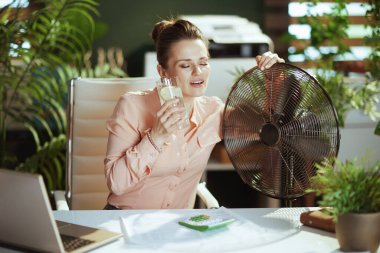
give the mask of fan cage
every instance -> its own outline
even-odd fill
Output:
[[[228,155],[235,169],[246,184],[268,196],[281,199],[293,199],[304,195],[306,190],[310,185],[310,179],[316,172],[315,164],[326,158],[330,159],[337,156],[339,149],[340,136],[336,111],[329,95],[316,79],[305,71],[295,66],[284,63],[277,63],[269,69],[262,71],[256,66],[243,74],[232,87],[226,102],[223,115],[223,137]]]

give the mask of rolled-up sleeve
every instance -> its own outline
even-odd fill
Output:
[[[143,131],[139,130],[145,117],[149,117],[149,114],[145,113],[138,104],[134,95],[126,94],[121,97],[116,105],[113,113],[111,117],[107,122],[107,129],[109,133],[106,158],[104,162],[105,168],[105,173],[109,190],[116,195],[120,195],[125,193],[137,183],[150,174],[154,163],[158,157],[159,153],[151,143],[146,135],[147,129]]]

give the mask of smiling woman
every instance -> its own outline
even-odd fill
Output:
[[[199,39],[195,40],[190,40],[186,39],[178,42],[173,45],[170,51],[171,56],[168,61],[166,69],[162,65],[158,65],[158,71],[161,76],[177,76],[181,87],[187,108],[191,107],[193,98],[204,94],[207,86],[207,81],[209,77],[210,71],[208,51],[203,41]]]
[[[203,95],[206,89],[210,71],[210,67],[208,61],[209,57],[208,46],[208,40],[204,38],[200,30],[195,26],[189,22],[184,20],[178,20],[177,22],[164,20],[156,24],[152,33],[152,37],[156,45],[158,65],[157,68],[160,76],[176,76],[179,80],[179,85],[181,86],[187,111],[191,111],[192,103],[194,98]]]
[[[196,188],[205,169],[212,150],[221,139],[221,121],[224,105],[219,98],[204,96],[210,73],[208,43],[198,28],[189,21],[177,19],[161,21],[154,26],[152,37],[155,42],[158,62],[157,70],[161,77],[176,77],[183,94],[184,101],[189,117],[189,128],[179,128],[178,126],[184,119],[183,108],[176,106],[176,99],[166,101],[161,105],[159,99],[157,88],[139,93],[127,93],[120,98],[107,125],[109,132],[108,147],[105,162],[105,170],[108,186],[110,191],[107,208],[113,207],[126,209],[192,208],[195,202]],[[274,63],[284,61],[275,54],[268,52],[257,58],[259,68],[270,68]]]

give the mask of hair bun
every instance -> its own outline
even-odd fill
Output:
[[[173,21],[169,20],[164,20],[155,24],[155,25],[152,32],[151,36],[155,43],[156,43],[158,38],[161,33],[161,32],[174,23]]]

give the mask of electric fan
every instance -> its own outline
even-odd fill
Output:
[[[336,157],[339,149],[340,136],[336,111],[329,96],[316,79],[303,70],[290,64],[277,63],[269,69],[262,71],[256,66],[243,74],[232,87],[225,105],[223,117],[223,136],[226,149],[233,166],[243,181],[251,187],[268,196],[279,199],[290,200],[297,198],[305,194],[305,189],[309,188],[310,178],[316,171],[315,164],[326,158]]]

